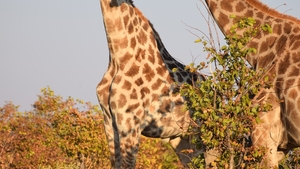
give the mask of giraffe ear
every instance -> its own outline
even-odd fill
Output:
[[[110,7],[117,7],[121,5],[122,3],[126,3],[134,7],[135,7],[133,3],[133,0],[111,0]]]

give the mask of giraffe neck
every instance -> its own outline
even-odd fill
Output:
[[[173,80],[168,79],[168,81],[185,82],[190,82],[191,77],[188,72],[184,68],[185,66],[172,57],[168,52],[162,42],[159,35],[150,22],[134,5],[130,0],[100,0],[103,18],[105,27],[110,56],[110,64],[112,64],[118,69],[125,71],[127,65],[130,65],[128,72],[132,76],[137,73],[139,68],[133,69],[132,68],[132,60],[138,61],[142,62],[146,60],[151,62],[155,65],[162,65],[157,72],[167,72]],[[173,74],[172,70],[173,68],[177,68],[178,72]],[[138,65],[133,65],[134,66],[140,66]]]
[[[282,19],[288,20],[295,23],[295,24],[300,25],[300,20],[294,17],[280,13],[277,11],[269,7],[262,3],[258,0],[206,0],[206,3],[209,8],[209,9],[220,28],[221,30],[225,35],[229,33],[231,27],[234,23],[234,20],[229,18],[232,14],[236,15],[237,20],[238,19],[244,17],[251,17],[253,18],[261,24],[265,22],[270,22],[271,20]]]
[[[258,49],[259,56],[254,54],[247,56],[248,62],[253,66],[262,68],[263,67],[268,66],[269,63],[265,63],[266,60],[270,61],[274,61],[279,57],[283,55],[277,54],[284,50],[284,46],[287,40],[287,35],[290,33],[297,33],[299,30],[300,21],[294,17],[280,13],[275,10],[268,7],[257,0],[205,0],[207,5],[215,20],[221,30],[225,36],[230,34],[230,29],[237,20],[241,18],[250,17],[256,20],[256,26],[264,25],[267,24],[271,26],[273,33],[260,33],[251,41],[249,46]],[[273,51],[266,53],[267,49],[271,49],[275,51]],[[235,15],[235,19],[230,18],[231,15]],[[260,58],[266,56],[266,54],[268,58]],[[276,45],[278,46],[271,46]]]

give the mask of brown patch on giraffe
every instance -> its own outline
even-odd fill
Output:
[[[126,76],[133,77],[139,73],[139,66],[134,63],[133,63],[131,67],[125,74]]]
[[[276,25],[272,26],[272,30],[275,34],[276,33],[277,36],[280,36],[282,33],[282,24],[274,24]]]
[[[140,48],[138,48],[136,52],[135,59],[136,61],[141,62],[143,61],[143,56],[145,56],[146,51]]]
[[[168,83],[173,83],[174,81],[172,77],[171,77],[169,73],[167,77],[166,78],[166,79]]]
[[[137,133],[135,129],[132,133],[132,137],[134,137],[134,139],[137,135]]]
[[[150,104],[150,103],[149,99],[147,99],[143,102],[142,106],[144,107],[148,107]]]
[[[116,109],[117,107],[116,103],[113,101],[111,101],[110,104],[111,109]]]
[[[160,51],[156,51],[156,55],[154,56],[157,56],[157,61],[158,63],[156,64],[161,65],[165,66],[165,64],[162,58],[162,54],[161,56]]]
[[[300,35],[297,35],[292,38],[290,38],[291,40],[290,44],[291,42],[291,50],[297,50],[300,46],[300,40],[299,42],[300,38]]]
[[[285,52],[286,51],[285,48],[287,44],[287,38],[288,40],[287,36],[281,35],[279,39],[277,41],[277,45],[276,43],[275,49],[277,49],[277,51],[276,55],[282,55],[284,51]]]
[[[135,115],[133,121],[134,119],[134,125],[137,126],[140,122],[139,117],[138,119]],[[134,131],[135,131],[135,130],[134,129]]]
[[[134,18],[132,22],[132,23],[135,27],[138,26],[139,23],[138,18]]]
[[[130,99],[137,100],[138,99],[138,95],[135,88],[134,90],[133,88],[133,90],[130,95]]]
[[[151,81],[155,75],[155,73],[151,67],[150,67],[148,63],[147,62],[144,66],[143,71],[144,76],[149,83]]]
[[[133,113],[133,111],[137,109],[140,105],[139,103],[135,103],[137,104],[132,104],[128,106],[125,112],[128,113]]]
[[[117,116],[117,123],[120,124],[121,124],[124,118],[122,113],[118,113]]]
[[[143,45],[146,44],[148,39],[147,40],[147,36],[144,31],[140,31],[137,37],[137,39],[139,43],[139,44]]]
[[[158,78],[154,84],[153,82],[153,85],[151,87],[152,90],[156,90],[160,88],[159,87],[162,85],[164,81],[159,78]]]
[[[150,26],[149,27],[149,22],[146,22],[145,25],[144,23],[142,27],[145,32],[147,32]]]
[[[280,63],[279,62],[278,74],[284,74],[287,70],[290,65],[289,57],[285,56],[283,56],[283,58],[279,61]]]
[[[137,42],[136,43],[136,38],[134,36],[132,39],[131,37],[130,43],[130,47],[133,49],[135,49]]]
[[[150,91],[147,87],[143,87],[140,92],[141,92],[141,98],[140,99],[146,98],[145,97],[146,95],[150,93]]]
[[[122,76],[118,75],[114,78],[113,83],[118,84],[119,84],[122,79]]]
[[[126,54],[122,57],[120,57],[120,69],[123,70],[124,70],[125,67],[129,60],[131,59],[132,55],[130,53],[126,52]]]
[[[114,39],[112,43],[117,46],[121,48],[122,49],[126,48],[128,45],[128,40],[126,35],[125,37],[118,39]]]
[[[169,87],[165,86],[164,86],[161,91],[161,95],[164,96],[169,96],[169,91],[170,93]]]
[[[103,77],[101,81],[98,85],[99,86],[103,85],[107,83],[108,83],[108,82],[107,78]]]
[[[109,73],[111,77],[114,77],[116,70],[113,68],[112,68],[110,72]],[[112,66],[114,62],[112,61],[110,61],[110,64],[108,69],[111,69],[109,68],[113,67],[115,66]]]
[[[292,55],[292,62],[294,63],[298,63],[300,62],[300,58],[299,55],[300,57],[300,52],[293,52]],[[299,63],[298,65],[299,68]]]
[[[144,84],[144,82],[142,78],[141,77],[137,79],[134,83],[138,86],[140,86]]]
[[[300,98],[298,98],[297,103],[297,110],[300,110]],[[299,115],[296,111],[296,113],[294,113],[296,117],[295,118],[299,119]],[[294,104],[293,104],[294,106],[296,105]]]
[[[298,27],[294,27],[293,29],[293,33],[298,34],[299,34],[300,30],[300,28]]]
[[[156,58],[154,54],[154,51],[151,45],[150,45],[148,50],[149,54],[148,60],[153,64],[155,63],[155,58]]]
[[[163,77],[165,73],[165,68],[161,66],[158,66],[156,69],[156,74],[161,75],[159,76]]]
[[[143,111],[139,109],[136,113],[136,116],[140,117],[142,115]],[[143,118],[142,116],[141,118]]]
[[[128,28],[128,34],[132,34],[135,30],[133,25],[131,24],[133,23],[129,23],[127,30]],[[133,38],[132,37],[132,39],[133,39]]]
[[[156,101],[159,100],[159,95],[157,94],[152,94],[151,98],[152,96],[152,101]]]
[[[124,26],[126,27],[129,23],[130,19],[128,15],[127,15],[123,17]]]
[[[266,56],[261,56],[258,60],[258,67],[261,68],[267,68],[265,67],[270,66],[270,62],[274,59],[272,58],[275,58],[275,56],[273,52],[268,53]]]
[[[292,31],[292,25],[287,23],[285,24],[284,25],[284,34],[285,32],[288,36]],[[282,20],[281,22],[283,22]]]
[[[127,11],[128,10],[128,6],[126,5],[121,5],[120,7],[121,13],[123,13]]]
[[[119,31],[123,30],[123,27],[122,20],[123,22],[122,18],[117,18],[116,20],[115,18],[114,26],[115,24],[115,28],[118,32]]]
[[[121,137],[126,137],[127,135],[127,133],[123,131],[120,133]],[[121,152],[124,153],[125,153],[125,149],[121,149]]]
[[[132,119],[131,118],[127,118],[126,121],[127,126],[127,130],[130,131],[132,129],[131,122]]]
[[[294,89],[290,90],[290,92],[288,94],[288,98],[295,100],[297,98],[298,94],[297,90],[295,89]]]
[[[154,49],[158,48],[157,47],[156,38],[155,40],[154,36],[150,35],[150,37],[149,37],[151,42],[149,43],[153,45]],[[159,56],[161,55],[157,55],[155,56]],[[160,52],[158,51],[157,51],[158,53]]]
[[[259,11],[259,12],[256,13],[256,15],[259,19],[263,19],[264,17],[264,13],[263,13]]]
[[[159,108],[158,112],[162,113],[166,113],[171,112],[171,102],[168,98],[168,100],[163,100],[163,101],[160,107]]]
[[[133,18],[133,16],[135,13],[134,9],[133,8],[129,8],[129,14],[130,18]],[[127,9],[127,11],[128,11],[128,10]]]
[[[292,67],[288,75],[289,77],[296,76],[296,77],[299,76],[300,69],[296,67]]]
[[[130,90],[132,86],[131,84],[132,83],[126,80],[125,79],[122,87],[122,89],[126,90]]]
[[[109,19],[108,17],[106,20],[106,24],[105,24],[107,32],[110,33],[114,32],[115,30],[114,24],[113,20]]]
[[[244,16],[249,16],[247,17],[251,16],[254,16],[254,12],[250,10],[248,10],[245,14]],[[259,21],[256,22],[259,24]]]
[[[119,98],[118,99],[118,108],[123,108],[126,104],[127,100],[125,95],[124,94],[120,94]]]
[[[267,39],[261,43],[259,50],[259,53],[261,53],[265,52],[269,50],[269,48],[273,46],[277,38],[278,37],[273,36],[269,36],[271,37],[267,37]]]
[[[250,47],[248,48],[252,48],[259,49],[258,46],[258,42],[252,41],[250,41],[248,46]]]
[[[110,85],[106,85],[105,87],[102,87],[102,89],[97,91],[98,96],[100,96],[99,99],[102,97],[101,101],[102,100],[106,103],[104,104],[109,104],[107,103],[108,99],[108,93],[106,93],[110,91],[109,90]]]
[[[246,9],[246,7],[243,2],[238,2],[238,4],[236,5],[236,8],[235,8],[236,12],[238,12],[239,13]],[[226,1],[223,2],[226,3]],[[230,3],[229,1],[228,3]],[[230,12],[232,12],[231,10]],[[232,4],[232,3],[231,3]],[[231,6],[232,6],[232,5]]]
[[[218,7],[216,2],[210,1],[208,5],[210,10],[211,10],[212,14],[213,13],[217,10]]]
[[[225,25],[228,25],[226,24],[230,23],[229,16],[223,13],[220,13],[218,20],[219,22],[219,26],[222,31],[225,31],[223,29]],[[222,25],[224,26],[221,26]]]

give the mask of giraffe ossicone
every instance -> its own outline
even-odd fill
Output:
[[[278,166],[278,161],[282,158],[284,154],[296,147],[300,147],[300,83],[300,20],[288,15],[280,13],[275,10],[268,7],[257,0],[205,0],[209,10],[221,30],[225,36],[230,34],[230,28],[234,25],[234,20],[230,16],[235,15],[237,20],[240,18],[250,17],[256,20],[255,26],[259,26],[268,24],[272,29],[272,33],[262,32],[258,32],[257,36],[252,39],[248,46],[257,50],[256,54],[250,54],[246,56],[246,60],[256,69],[268,69],[267,75],[272,86],[270,89],[261,89],[261,93],[255,98],[263,102],[272,104],[273,108],[270,112],[261,112],[260,116],[262,123],[256,124],[251,134],[252,141],[255,146],[264,146],[267,148],[266,159],[269,163],[270,167],[274,167]]]
[[[139,146],[139,142],[141,134],[149,137],[160,138],[171,138],[170,142],[178,153],[183,148],[190,145],[187,138],[179,138],[181,134],[187,131],[190,121],[190,112],[184,109],[184,100],[175,84],[190,83],[197,80],[203,80],[203,77],[185,70],[185,66],[174,59],[168,52],[164,46],[158,34],[155,30],[152,25],[133,4],[132,0],[100,0],[101,7],[106,33],[109,51],[109,63],[108,68],[97,88],[97,94],[99,102],[104,113],[104,123],[111,156],[111,163],[113,168],[125,168],[127,169],[135,167],[135,161]],[[189,161],[191,157],[179,156],[180,160],[185,163]],[[171,71],[176,68],[176,72]]]

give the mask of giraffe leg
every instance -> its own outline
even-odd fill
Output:
[[[188,164],[191,162],[192,158],[193,158],[192,153],[184,153],[181,151],[191,149],[191,144],[189,140],[189,139],[184,138],[180,137],[176,137],[176,138],[169,139],[169,142],[171,146],[175,152],[181,162],[185,168],[188,168]]]
[[[103,109],[104,113],[104,124],[106,136],[108,143],[110,154],[110,159],[112,168],[120,168],[121,166],[121,162],[120,164],[121,158],[121,157],[119,153],[117,152],[120,152],[120,148],[119,137],[117,133],[117,129],[115,124],[115,121],[111,115],[107,114],[107,110],[106,112],[105,109]]]
[[[135,168],[136,160],[137,153],[138,153],[140,138],[139,126],[136,127],[136,128],[129,131],[124,130],[119,128],[120,136],[119,134],[120,142],[120,146],[121,164],[121,168],[124,169],[133,169]]]
[[[251,136],[253,144],[258,147],[262,146],[267,148],[265,156],[265,159],[267,163],[270,167],[277,167],[278,165],[278,160],[280,160],[280,152],[277,152],[278,147],[282,141],[283,137],[283,125],[281,121],[280,114],[280,108],[279,106],[268,112],[264,112],[262,116],[260,117],[261,123],[255,125],[252,133]]]
[[[191,163],[192,158],[195,157],[199,156],[200,154],[204,153],[205,161],[205,168],[211,168],[210,165],[212,162],[216,160],[216,158],[221,154],[215,149],[207,150],[206,151],[204,147],[199,149],[197,149],[195,145],[194,145],[190,142],[190,138],[188,137],[180,136],[182,137],[178,137],[170,139],[169,138],[169,142],[172,147],[176,153],[181,162],[184,166],[185,168],[189,168],[188,164]],[[192,150],[192,152],[188,153],[181,152],[184,150]]]

